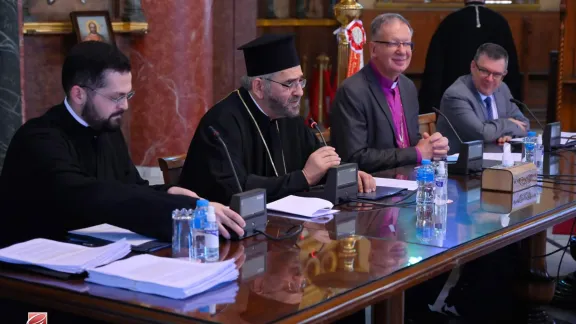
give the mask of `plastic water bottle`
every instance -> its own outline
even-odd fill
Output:
[[[175,258],[190,260],[194,260],[194,249],[192,232],[193,230],[193,218],[189,212],[185,209],[180,210],[174,210],[172,213],[173,225],[172,248],[172,257]]]
[[[529,131],[527,135],[524,140],[525,156],[525,161],[534,163],[534,158],[536,142],[536,133],[533,131]]]
[[[447,166],[445,160],[436,161],[435,173],[435,177],[434,181],[435,183],[435,187],[434,191],[435,195],[434,203],[437,205],[445,205],[447,202],[447,195],[448,175]]]
[[[194,256],[197,261],[204,262],[205,260],[205,235],[204,231],[207,214],[207,211],[209,204],[208,200],[201,199],[197,201],[197,205],[194,214]]]
[[[417,171],[417,185],[418,183],[416,201],[418,206],[430,204],[434,204],[434,171],[429,160],[423,158],[421,167]]]
[[[542,175],[543,169],[543,168],[544,147],[542,143],[542,134],[539,134],[537,138],[536,143],[534,154],[534,162],[536,166],[538,169],[538,173]]]
[[[219,232],[215,214],[213,206],[208,206],[207,212],[207,216],[204,229],[205,241],[205,262],[212,262],[219,261]]]

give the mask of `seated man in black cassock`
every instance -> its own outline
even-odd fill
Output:
[[[276,200],[291,194],[304,191],[319,183],[329,168],[340,165],[340,158],[332,147],[321,144],[299,115],[299,107],[305,83],[292,35],[265,35],[239,48],[243,50],[247,69],[247,76],[242,79],[242,88],[235,90],[209,110],[202,119],[191,142],[180,179],[180,186],[193,190],[207,199],[227,204],[232,195],[240,192],[223,147],[213,135],[209,128],[211,126],[218,131],[226,144],[243,190],[266,188],[268,201]],[[359,171],[359,191],[375,191],[375,182],[371,175]]]
[[[197,200],[196,194],[184,188],[165,186],[150,186],[140,176],[129,155],[120,127],[124,113],[128,108],[128,100],[133,96],[131,68],[128,58],[113,46],[102,42],[89,41],[80,43],[73,48],[65,59],[62,72],[62,83],[66,97],[62,103],[53,107],[41,117],[29,120],[15,134],[9,146],[0,180],[0,209],[2,213],[0,228],[0,244],[9,244],[38,237],[63,239],[69,230],[107,223],[131,230],[144,235],[167,241],[171,241],[172,229],[171,213],[174,209],[194,208]],[[220,221],[240,234],[245,223],[239,215],[219,203],[213,203]],[[220,226],[221,235],[230,237],[225,228]]]

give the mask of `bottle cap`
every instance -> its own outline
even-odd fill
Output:
[[[429,165],[431,163],[429,159],[422,159],[421,164],[424,165]]]
[[[514,165],[514,163],[511,151],[511,145],[508,143],[504,143],[503,149],[502,164],[502,165],[506,167],[510,167]]]
[[[216,222],[216,218],[215,211],[213,206],[208,206],[207,213],[207,221],[210,222]]]
[[[536,132],[532,131],[529,131],[527,135],[529,136],[527,137],[535,137],[536,136]]]
[[[542,145],[542,134],[539,134],[537,138],[537,143],[538,145]]]
[[[209,201],[204,199],[199,199],[197,202],[196,207],[208,207],[209,205]]]

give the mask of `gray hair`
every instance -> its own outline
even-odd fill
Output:
[[[508,59],[509,57],[507,51],[501,46],[497,44],[491,43],[484,43],[478,48],[474,57],[474,62],[478,62],[480,55],[486,55],[489,59],[493,60],[497,60],[504,59],[505,61],[505,66],[507,70],[508,64]]]
[[[385,25],[392,22],[396,20],[401,22],[407,25],[410,31],[410,34],[413,35],[413,30],[408,20],[401,15],[397,13],[385,13],[377,16],[371,23],[371,38],[373,39],[378,33],[382,25]]]
[[[270,92],[269,91],[271,87],[271,83],[268,79],[272,79],[275,74],[276,73],[270,73],[272,74],[267,74],[263,75],[250,77],[251,76],[242,76],[240,80],[241,84],[241,85],[244,89],[248,91],[252,91],[252,85],[253,81],[257,78],[264,80],[264,90],[268,92]]]

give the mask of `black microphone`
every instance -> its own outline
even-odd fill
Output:
[[[220,142],[224,149],[229,163],[231,168],[238,187],[240,193],[244,191],[243,190],[240,184],[240,182],[233,164],[226,144],[221,137],[219,133],[213,126],[209,126],[208,128],[212,133],[218,140]]]
[[[533,112],[530,110],[526,104],[516,99],[512,98],[511,97],[510,102],[511,102],[521,106],[525,108],[531,115],[536,121],[544,132],[544,128],[545,129],[541,122],[537,119]]]
[[[324,146],[328,146],[319,127],[317,123],[315,122],[313,118],[309,118],[310,127],[317,130],[321,137],[323,142]]]
[[[438,109],[434,107],[432,107],[432,109],[443,117],[444,117],[451,129],[456,136],[460,142],[461,143],[463,143],[462,139],[460,137],[451,123],[447,117]]]

